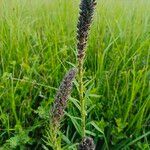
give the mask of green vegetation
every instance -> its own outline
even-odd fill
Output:
[[[76,64],[76,56],[77,52],[76,43],[76,25],[78,20],[79,0],[1,0],[0,3],[0,149],[5,150],[48,149],[51,141],[47,141],[49,120],[49,112],[53,102],[56,91],[65,73]],[[84,82],[83,89],[86,100],[86,135],[93,137],[98,150],[128,150],[132,149],[141,150],[150,150],[150,144],[150,57],[150,0],[98,0],[97,7],[88,42],[84,68]],[[64,150],[75,150],[82,137],[82,132],[79,97],[78,92],[79,85],[77,80],[75,80],[73,89],[61,126],[61,130],[59,134],[61,138],[62,146]]]

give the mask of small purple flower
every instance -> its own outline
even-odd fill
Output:
[[[51,112],[52,121],[54,125],[55,125],[59,124],[61,119],[64,115],[64,111],[66,107],[67,103],[67,101],[71,93],[72,88],[73,84],[73,81],[77,72],[77,70],[78,69],[74,68],[70,70],[64,78],[57,92],[54,102]]]
[[[91,26],[94,11],[96,4],[96,0],[82,0],[80,6],[80,15],[78,20],[77,29],[77,38],[78,42],[77,46],[78,52],[78,58],[79,60],[83,58],[85,54],[84,48],[85,49],[87,43],[88,33],[88,32],[90,28],[90,24]]]
[[[95,145],[93,139],[89,137],[87,137],[83,138],[83,139],[79,145],[78,148],[78,150],[95,150]]]

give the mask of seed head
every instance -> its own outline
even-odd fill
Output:
[[[67,73],[62,82],[57,92],[54,102],[51,112],[52,121],[54,125],[60,124],[59,123],[64,114],[64,111],[66,107],[68,98],[69,98],[69,96],[71,93],[72,88],[73,84],[72,81],[73,83],[73,79],[74,79],[77,72],[77,69],[74,68],[72,69]]]
[[[87,137],[83,138],[83,139],[79,145],[78,148],[78,150],[95,150],[95,145],[93,139],[89,137]]]
[[[80,15],[78,20],[77,29],[77,38],[78,42],[77,46],[78,52],[78,58],[79,60],[83,58],[85,54],[84,55],[85,51],[86,50],[84,50],[86,46],[87,42],[88,34],[89,28],[90,30],[90,24],[91,26],[94,11],[96,4],[96,0],[81,0],[80,9]]]

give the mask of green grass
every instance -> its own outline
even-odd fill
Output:
[[[69,68],[76,64],[76,27],[78,15],[78,10],[79,0],[31,0],[2,0],[0,3],[0,149],[4,150],[19,149],[44,149],[48,148],[48,144],[44,143],[46,134],[45,131],[49,118],[49,111],[58,86],[63,76]],[[84,85],[84,93],[86,98],[87,106],[86,134],[93,137],[97,145],[97,149],[108,150],[117,150],[121,149],[126,150],[132,149],[143,150],[150,150],[150,66],[150,0],[98,0],[97,8],[89,38],[87,53],[85,64]],[[81,117],[79,111],[80,107],[79,105],[77,91],[78,84],[76,80],[74,90],[69,101],[64,120],[62,122],[62,128],[61,132],[63,149],[76,149],[76,145],[81,139]]]

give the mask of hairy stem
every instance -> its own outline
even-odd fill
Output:
[[[81,110],[81,115],[82,121],[81,119],[82,123],[82,137],[85,137],[85,118],[86,118],[85,114],[86,116],[85,111],[85,107],[84,92],[83,78],[83,74],[84,70],[83,69],[84,59],[81,59],[79,62],[79,67],[78,65],[79,69],[79,94],[80,98]]]
[[[53,146],[53,150],[61,150],[61,144],[60,144],[58,139],[57,136],[58,132],[57,134],[58,131],[58,127],[57,126],[53,126],[55,127],[51,127],[53,128],[52,131],[51,131],[53,136],[51,138]]]

